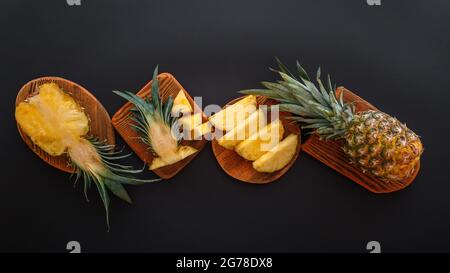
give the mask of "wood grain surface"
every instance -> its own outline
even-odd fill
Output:
[[[299,139],[297,147],[296,153],[290,162],[281,170],[271,173],[263,173],[255,170],[252,165],[253,162],[245,159],[239,155],[233,150],[226,149],[220,145],[216,140],[212,140],[212,146],[213,152],[220,166],[227,174],[236,179],[243,182],[258,184],[263,184],[272,182],[278,179],[286,173],[292,166],[298,157],[301,150],[301,139],[300,128],[293,122],[282,118],[291,115],[284,112],[280,112],[280,118],[283,124],[285,131],[283,138],[292,133],[298,135]],[[273,105],[275,102],[262,96],[257,96],[257,105]],[[228,103],[227,106],[235,103],[244,97],[240,97]]]
[[[40,85],[50,82],[54,82],[67,93],[71,95],[78,104],[82,106],[89,119],[90,130],[88,135],[97,137],[102,140],[106,140],[110,144],[115,144],[114,130],[111,124],[110,116],[102,105],[91,93],[81,86],[71,81],[57,77],[43,77],[31,81],[24,85],[20,90],[16,98],[16,106],[27,98],[37,93]],[[19,125],[17,125],[21,137],[31,150],[39,156],[39,157],[52,166],[68,173],[73,173],[74,169],[70,166],[68,157],[66,155],[58,156],[51,156],[44,151],[32,142],[32,141],[21,129]]]
[[[370,175],[371,174],[364,173],[357,167],[349,163],[349,160],[341,148],[341,143],[334,141],[322,141],[317,135],[313,135],[307,139],[303,145],[303,151],[317,159],[338,172],[365,188],[370,191],[376,193],[388,193],[400,190],[406,187],[412,183],[419,172],[420,166],[420,161],[417,165],[412,176],[410,176],[407,180],[399,182],[385,182]],[[358,112],[369,110],[379,110],[363,99],[343,87],[339,87],[336,91],[337,96],[340,96],[341,92],[345,92],[343,94],[344,101],[349,102],[355,102],[356,110]]]
[[[137,132],[130,125],[132,122],[130,118],[133,105],[129,102],[128,102],[118,110],[114,115],[111,122],[119,134],[138,156],[142,160],[150,165],[154,157],[148,146],[140,141]],[[206,140],[202,138],[201,140],[182,140],[181,145],[187,145],[197,149],[197,153],[194,154],[174,164],[163,167],[153,170],[158,176],[164,179],[170,179],[182,170],[204,147],[206,143]],[[160,73],[158,77],[160,91],[160,95],[165,102],[170,95],[174,99],[181,89],[185,94],[193,109],[195,109],[195,102],[189,94],[175,78],[175,77],[168,73]],[[152,81],[150,81],[136,94],[142,98],[150,96],[151,88]],[[203,123],[207,121],[206,115],[202,112]]]

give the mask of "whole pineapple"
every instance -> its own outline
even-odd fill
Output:
[[[280,102],[280,111],[287,111],[296,115],[292,119],[305,124],[302,128],[313,129],[322,139],[343,140],[343,150],[350,160],[354,164],[364,171],[386,182],[393,181],[401,181],[412,175],[423,151],[422,143],[417,135],[396,119],[383,112],[371,110],[357,113],[353,104],[343,102],[342,92],[339,99],[335,95],[336,88],[331,83],[329,75],[326,88],[320,78],[320,68],[318,69],[316,78],[318,86],[313,84],[305,70],[297,63],[297,68],[300,80],[295,76],[277,59],[279,70],[272,70],[280,75],[282,79],[275,83],[271,82],[261,82],[266,89],[255,89],[239,91],[242,93],[267,96]]]

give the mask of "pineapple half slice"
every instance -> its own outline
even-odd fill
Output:
[[[53,156],[59,156],[66,152],[69,145],[73,140],[78,138],[87,134],[89,130],[89,122],[88,118],[79,105],[73,100],[71,96],[63,92],[56,83],[45,83],[40,86],[38,94],[19,104],[16,109],[15,116],[21,128],[30,139],[43,150]]]
[[[164,104],[159,93],[159,83],[157,78],[158,72],[158,67],[156,67],[153,74],[151,92],[151,96],[144,99],[130,92],[114,91],[113,92],[127,100],[133,104],[131,120],[134,122],[130,124],[138,133],[140,141],[147,145],[155,157],[149,167],[152,170],[173,164],[199,151],[192,147],[180,145],[180,138],[178,130],[179,126],[175,126],[178,122],[178,118],[171,115],[174,103],[171,95]],[[192,125],[188,122],[186,122],[187,127]]]
[[[122,155],[114,150],[114,145],[107,145],[105,141],[100,141],[91,137],[86,137],[89,131],[89,119],[81,107],[70,95],[66,93],[55,83],[46,83],[39,86],[37,94],[20,103],[16,108],[15,115],[16,120],[23,131],[34,143],[51,156],[59,156],[67,153],[71,164],[75,169],[76,181],[83,176],[84,184],[84,193],[87,200],[87,192],[93,182],[96,186],[105,207],[107,223],[109,229],[109,205],[110,201],[108,189],[115,195],[125,201],[131,203],[131,198],[122,184],[138,184],[157,181],[161,179],[142,180],[129,177],[130,174],[141,172],[143,170],[133,170],[131,166],[124,166],[111,161],[124,158],[130,155]]]
[[[172,116],[178,116],[180,112],[181,113],[183,114],[192,113],[193,111],[191,104],[190,104],[188,99],[187,99],[183,90],[180,90],[175,98],[173,102],[173,106],[171,112]]]
[[[240,100],[232,105],[225,108],[219,112],[210,117],[209,116],[209,120],[216,129],[227,132],[235,128],[239,124],[240,120],[248,118],[251,114],[257,110],[257,105],[256,96],[252,95],[249,95]]]
[[[296,153],[298,142],[298,135],[291,134],[268,152],[261,156],[260,158],[253,162],[253,167],[256,171],[261,172],[271,173],[282,169],[290,162]]]
[[[248,138],[256,132],[264,125],[266,124],[266,116],[263,110],[259,109],[252,113],[244,122],[240,122],[238,126],[233,129],[220,138],[218,140],[218,144],[222,146],[227,149],[232,149],[241,142]]]
[[[283,136],[284,132],[284,128],[282,122],[278,119],[269,124],[265,127],[253,135],[248,139],[244,140],[235,147],[235,151],[242,157],[246,159],[251,161],[255,161],[278,144],[281,140]]]

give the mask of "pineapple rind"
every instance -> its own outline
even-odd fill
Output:
[[[386,182],[393,181],[401,181],[408,178],[414,171],[423,150],[421,142],[418,136],[396,119],[382,112],[370,110],[355,115],[350,126],[345,136],[345,142],[343,149],[349,158],[351,162],[357,166],[362,170]]]

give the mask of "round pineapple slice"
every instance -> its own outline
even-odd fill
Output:
[[[291,134],[268,152],[261,156],[260,158],[253,162],[253,167],[256,171],[260,172],[264,172],[271,173],[283,169],[292,159],[296,153],[298,142],[298,135]]]

